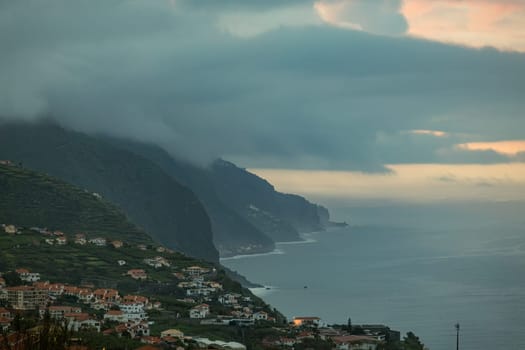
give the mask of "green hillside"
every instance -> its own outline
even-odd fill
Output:
[[[128,221],[120,210],[96,194],[82,190],[50,176],[14,166],[0,165],[0,223],[13,224],[18,226],[47,228],[51,230],[58,230],[70,233],[85,233],[92,236],[103,235],[111,239],[118,239],[133,243],[152,243],[151,238],[146,234]]]
[[[96,195],[49,176],[15,166],[0,165],[0,224],[17,226],[18,233],[7,233],[2,227],[0,231],[0,272],[6,273],[22,267],[41,274],[41,280],[75,285],[90,284],[97,288],[117,288],[121,294],[139,293],[162,303],[163,309],[150,315],[155,322],[154,331],[158,332],[162,328],[176,326],[190,331],[198,329],[201,335],[214,329],[201,328],[175,320],[174,314],[186,316],[191,305],[177,300],[186,297],[185,290],[177,285],[181,281],[173,274],[184,272],[187,267],[197,265],[210,271],[206,276],[206,280],[222,284],[221,293],[238,293],[251,298],[253,310],[265,310],[277,316],[282,317],[249,291],[228,277],[222,267],[206,261],[192,258],[165,248],[155,242],[145,233],[128,221],[118,208]],[[74,235],[80,232],[84,233],[86,238],[103,237],[109,240],[121,240],[124,246],[116,248],[110,244],[99,246],[89,243],[82,245],[74,242]],[[59,229],[68,239],[65,245],[50,244],[45,240],[56,240],[56,236],[50,233]],[[136,280],[126,275],[129,269],[143,269],[147,275],[147,280]],[[164,258],[170,264],[160,267],[154,267],[147,264],[145,259]],[[217,302],[215,297],[209,302],[212,312],[225,312],[224,307]],[[217,334],[225,339],[237,339],[229,334],[233,330],[229,328],[221,328]],[[48,233],[39,232],[35,227],[46,228]],[[119,260],[126,264],[120,265]]]
[[[124,211],[131,222],[146,230],[155,240],[171,248],[197,258],[203,258],[209,261],[218,262],[218,253],[213,244],[213,238],[210,220],[203,206],[191,190],[180,184],[157,165],[145,158],[110,144],[100,139],[61,128],[54,124],[42,122],[35,124],[0,124],[0,158],[22,163],[27,168],[48,174],[91,192],[99,193]]]

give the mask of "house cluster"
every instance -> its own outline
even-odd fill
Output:
[[[127,335],[138,338],[149,335],[149,325],[147,311],[160,308],[160,302],[152,302],[147,297],[139,295],[127,295],[121,296],[117,290],[102,288],[96,289],[63,284],[38,281],[39,274],[30,272],[26,269],[17,269],[16,271],[22,280],[33,284],[6,287],[4,279],[0,279],[0,296],[10,305],[10,309],[0,308],[0,329],[8,329],[13,319],[13,313],[28,310],[37,310],[42,318],[47,311],[51,318],[65,322],[72,331],[89,328],[100,332],[103,326],[112,325],[109,329],[104,330],[105,334]],[[57,301],[62,296],[71,296],[76,298],[77,304],[73,306],[67,305],[58,305]],[[84,307],[93,310],[103,310],[104,314],[101,319],[82,311]]]
[[[161,332],[160,336],[151,336],[150,331],[149,310],[157,309],[161,306],[159,302],[153,302],[143,295],[120,295],[117,289],[103,288],[95,289],[45,281],[35,281],[30,285],[25,285],[6,287],[4,279],[0,277],[0,290],[5,292],[8,308],[0,307],[0,331],[8,331],[16,313],[28,310],[37,310],[42,319],[47,315],[55,320],[64,322],[71,331],[78,331],[84,329],[91,329],[106,335],[126,336],[137,339],[146,344],[178,347],[191,344],[195,348],[233,349],[246,350],[245,346],[239,343],[211,340],[207,338],[186,336],[178,329],[169,329]],[[202,318],[209,315],[209,306],[201,303],[190,311],[194,318]],[[71,296],[76,298],[76,305],[62,305],[59,301],[61,296]],[[103,310],[103,317],[97,317],[85,310]],[[27,269],[16,269],[20,276],[31,274]]]
[[[255,307],[252,298],[238,293],[223,293],[223,287],[221,283],[213,280],[214,273],[214,269],[210,269],[199,266],[191,266],[173,274],[180,281],[177,286],[184,291],[185,297],[177,300],[181,302],[195,305],[189,311],[189,317],[192,319],[201,319],[201,324],[216,325],[252,325],[257,321],[276,321],[269,314],[259,308]],[[210,303],[220,304],[222,310],[228,310],[223,314],[215,314],[211,312]]]
[[[212,295],[221,291],[223,287],[220,283],[211,280],[211,278],[215,272],[215,269],[211,270],[210,269],[198,266],[192,266],[182,269],[183,272],[177,272],[173,274],[180,281],[177,286],[183,290],[187,297],[182,301],[192,303],[197,303],[198,300],[208,302],[212,301]]]
[[[69,242],[68,237],[65,233],[59,230],[50,230],[46,228],[35,227],[31,227],[30,230],[37,233],[42,235],[44,239],[44,242],[50,245],[65,245]],[[96,246],[106,246],[107,242],[106,238],[102,237],[96,237],[89,239],[86,238],[86,234],[82,233],[78,233],[73,236],[73,243],[80,245],[92,244]],[[9,225],[1,224],[6,233],[13,234],[20,234],[22,233],[21,229],[16,227],[13,225]],[[117,248],[121,247],[124,244],[120,241],[112,241],[111,244]]]
[[[290,324],[292,332],[285,336],[277,337],[267,337],[263,339],[262,345],[266,348],[292,348],[308,339],[314,339],[329,340],[334,346],[334,350],[375,350],[388,338],[394,340],[400,340],[400,333],[392,330],[388,327],[383,325],[357,325],[351,329],[359,329],[359,334],[354,334],[347,328],[335,328],[327,325],[318,317],[295,317]]]

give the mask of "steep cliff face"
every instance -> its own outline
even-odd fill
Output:
[[[324,227],[319,213],[323,211],[318,205],[311,203],[301,196],[277,192],[273,186],[265,180],[229,162],[222,160],[217,160],[210,168],[218,196],[226,203],[234,208],[256,226],[262,229],[266,228],[264,232],[277,241],[287,241],[300,239],[298,232],[308,232],[322,230]],[[242,187],[242,191],[235,190]]]
[[[199,167],[173,157],[161,148],[155,145],[113,138],[114,139],[105,139],[117,147],[121,147],[142,157],[149,159],[182,184],[192,189],[203,203],[210,217],[214,236],[214,243],[219,251],[221,256],[225,257],[234,255],[267,252],[273,250],[275,246],[273,241],[264,232],[253,225],[235,210],[222,201],[217,195],[214,182],[211,177],[212,173],[207,169]],[[243,191],[243,187],[237,187],[235,191]]]
[[[44,172],[92,192],[96,192],[121,207],[133,223],[142,227],[161,243],[192,256],[212,261],[218,261],[218,252],[214,246],[210,220],[201,203],[191,190],[180,184],[153,162],[136,154],[114,146],[103,140],[61,128],[48,122],[38,124],[0,124],[0,159],[8,159],[22,163],[24,167]]]
[[[214,235],[214,241],[222,256],[269,251],[274,248],[273,242],[301,240],[299,232],[323,230],[324,222],[328,222],[328,210],[312,203],[299,196],[276,192],[273,186],[266,181],[231,163],[219,159],[208,167],[199,167],[173,157],[158,146],[126,140],[109,139],[113,144],[153,161],[178,181],[192,189],[203,203],[211,218]]]

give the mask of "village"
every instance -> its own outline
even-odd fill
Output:
[[[70,331],[76,332],[90,330],[110,337],[124,337],[139,341],[147,346],[157,346],[163,348],[185,348],[189,347],[223,349],[246,349],[246,345],[240,342],[211,339],[194,333],[186,334],[178,328],[168,327],[152,331],[156,324],[156,315],[169,310],[171,305],[164,305],[153,295],[143,295],[136,293],[124,293],[114,288],[104,288],[91,283],[74,285],[57,281],[42,280],[40,272],[20,266],[13,271],[2,271],[0,277],[0,315],[0,328],[5,335],[13,331],[13,322],[17,315],[33,314],[42,319],[46,316],[67,326]],[[178,305],[185,305],[183,311],[179,308],[173,317],[176,324],[245,329],[267,327],[273,330],[273,334],[262,338],[260,344],[265,348],[294,348],[303,343],[314,340],[327,341],[337,350],[375,350],[387,339],[399,340],[399,332],[392,331],[386,326],[369,325],[350,328],[327,326],[319,317],[296,317],[289,323],[280,321],[268,310],[256,303],[253,296],[225,290],[222,284],[216,280],[217,270],[213,267],[196,265],[181,267],[174,266],[169,256],[175,252],[162,246],[155,247],[139,244],[134,249],[141,251],[152,250],[153,256],[141,260],[141,266],[129,266],[127,261],[120,259],[113,264],[124,269],[121,278],[139,282],[152,281],[147,270],[168,269],[176,283]],[[29,232],[41,235],[44,245],[61,246],[72,244],[80,247],[87,246],[125,250],[128,245],[124,242],[103,237],[89,237],[81,232],[76,234],[70,239],[64,232],[32,227]],[[6,235],[21,235],[29,231],[10,225],[1,225]]]

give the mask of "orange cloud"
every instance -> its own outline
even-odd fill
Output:
[[[404,0],[402,12],[409,24],[408,35],[434,40],[465,45],[475,47],[492,46],[500,49],[525,52],[525,1],[511,0],[470,0],[466,1],[450,0]]]
[[[381,174],[373,174],[351,171],[321,171],[278,169],[250,169],[250,171],[270,181],[280,191],[297,193],[312,197],[326,197],[356,199],[389,200],[405,202],[422,202],[479,200],[492,201],[525,200],[525,163],[509,163],[484,165],[477,164],[400,164],[387,166],[393,173]]]
[[[511,140],[507,141],[487,142],[478,142],[466,143],[457,145],[457,147],[464,150],[477,151],[492,151],[508,156],[515,156],[521,152],[525,152],[525,140]]]

